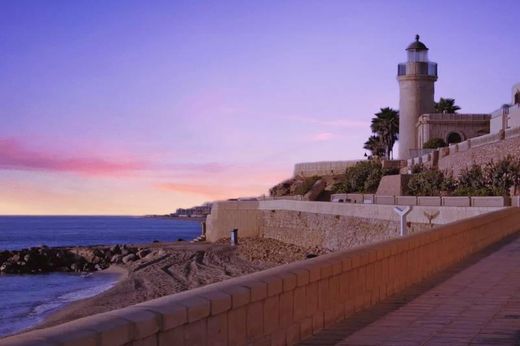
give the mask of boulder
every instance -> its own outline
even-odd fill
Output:
[[[127,255],[122,258],[122,262],[125,264],[127,264],[127,263],[135,261],[137,258],[138,257],[134,254],[129,254]]]

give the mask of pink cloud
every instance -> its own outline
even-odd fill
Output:
[[[79,152],[77,157],[65,156],[52,151],[42,150],[32,150],[28,148],[18,140],[11,138],[6,139],[0,139],[0,169],[19,170],[31,170],[48,171],[69,172],[90,175],[119,175],[133,173],[146,168],[146,163],[124,158],[116,160],[106,158],[99,155],[83,156]]]
[[[318,119],[307,117],[288,117],[292,120],[296,120],[305,123],[326,126],[334,127],[335,128],[339,127],[346,128],[355,128],[366,129],[370,127],[370,122],[350,119]]]
[[[214,185],[197,184],[179,183],[161,183],[154,185],[157,189],[165,191],[194,194],[213,199],[224,199],[245,196],[252,196],[259,195],[257,188],[232,187],[221,185],[218,186]]]
[[[334,136],[332,133],[328,132],[322,132],[314,134],[310,137],[311,141],[319,142],[331,140]]]

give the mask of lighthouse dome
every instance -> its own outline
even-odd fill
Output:
[[[419,40],[421,36],[417,35],[416,36],[416,40],[412,43],[405,49],[408,51],[427,51],[428,49],[426,45]]]

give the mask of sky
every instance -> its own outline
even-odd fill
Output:
[[[440,65],[435,97],[454,97],[462,112],[487,113],[510,101],[511,86],[520,80],[520,31],[518,27],[519,1],[309,1],[230,1],[0,0],[0,214],[134,215],[167,213],[208,201],[237,197],[267,194],[269,187],[291,176],[294,163],[362,158],[372,115],[384,106],[398,108],[397,64],[406,60],[405,49],[417,33],[430,49],[429,58]]]

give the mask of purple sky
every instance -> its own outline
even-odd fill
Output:
[[[463,112],[489,112],[510,101],[510,87],[520,80],[520,31],[518,27],[520,5],[518,1],[212,1],[16,1],[0,1],[0,214],[128,214],[159,213],[213,199],[266,193],[269,187],[291,175],[294,162],[355,159],[363,155],[362,145],[369,134],[369,119],[381,107],[398,105],[397,64],[405,60],[405,49],[417,32],[430,49],[430,59],[439,64],[439,79],[436,85],[436,97],[454,97]]]

